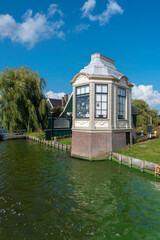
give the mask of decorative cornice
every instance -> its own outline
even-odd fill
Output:
[[[119,81],[123,79],[123,77],[126,81],[126,84],[130,87],[134,87],[134,85],[130,83],[128,77],[124,75],[119,79]]]
[[[76,74],[71,82],[72,85],[80,75],[84,75],[85,76],[89,79],[89,78],[88,74],[84,73],[80,73]]]
[[[101,76],[89,75],[85,73],[81,72],[77,74],[76,74],[71,82],[71,84],[75,83],[77,78],[82,75],[83,75],[89,79],[90,81],[91,79],[98,80],[111,80],[115,82],[120,82],[123,77],[126,81],[126,83],[129,87],[133,87],[134,85],[130,83],[128,78],[124,75],[119,79],[111,76]]]

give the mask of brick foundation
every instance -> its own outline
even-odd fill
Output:
[[[79,132],[73,131],[72,134],[72,147],[71,156],[86,158],[91,159],[103,159],[107,158],[110,152],[113,152],[126,146],[126,133],[124,132],[92,132]]]

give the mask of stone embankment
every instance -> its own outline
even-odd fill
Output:
[[[146,172],[151,174],[155,174],[155,168],[157,164],[150,162],[138,159],[131,157],[125,156],[118,153],[112,153],[112,160],[115,161],[119,162],[121,164],[129,166],[127,167],[132,167],[139,170],[143,172]]]
[[[52,147],[55,148],[66,151],[71,151],[71,146],[69,145],[64,144],[57,142],[53,141],[41,140],[40,139],[33,136],[27,135],[26,137],[35,141],[39,142],[39,143],[47,145]]]

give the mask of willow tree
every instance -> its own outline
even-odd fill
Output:
[[[38,72],[34,72],[28,67],[19,67],[19,69],[15,69],[7,68],[2,71],[0,75],[0,118],[5,129],[25,129],[30,130],[28,129],[36,130],[41,129],[46,127],[49,111],[49,107],[47,102],[43,94],[43,91],[46,85],[45,80],[40,77]]]

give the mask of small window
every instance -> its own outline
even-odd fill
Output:
[[[86,86],[81,86],[76,88],[76,118],[89,118],[89,85],[84,85]]]
[[[126,89],[120,88],[118,88],[118,119],[125,119],[125,109],[126,95]]]
[[[95,117],[98,118],[107,118],[108,112],[108,85],[104,85],[96,84],[95,87]]]

